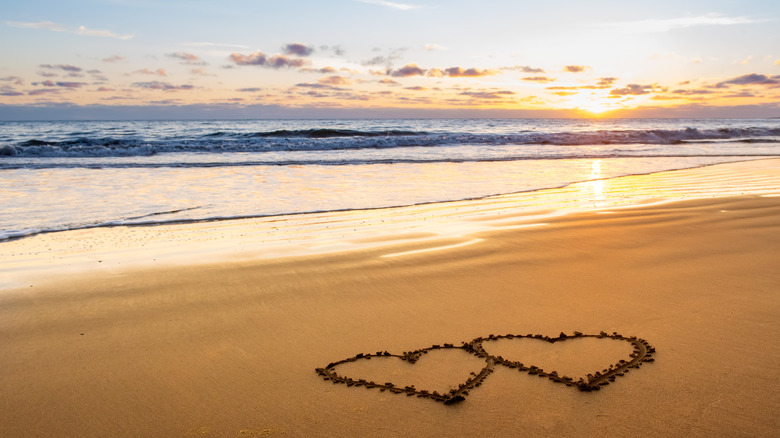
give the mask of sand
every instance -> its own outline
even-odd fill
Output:
[[[304,239],[284,251],[279,241],[269,246],[274,256],[259,257],[262,247],[222,253],[200,241],[158,253],[151,246],[71,251],[71,261],[59,267],[41,249],[21,254],[18,247],[2,243],[0,265],[18,281],[0,294],[0,436],[158,436],[162,437],[333,436],[777,436],[780,396],[777,367],[780,362],[780,190],[765,178],[762,188],[735,197],[729,181],[748,181],[751,170],[777,178],[777,159],[745,166],[717,167],[673,174],[667,181],[681,193],[695,192],[691,187],[711,187],[707,198],[556,214],[515,212],[503,197],[457,205],[471,211],[450,217],[453,206],[424,207],[448,232],[436,233],[403,208],[361,213],[372,217],[396,218],[396,238],[381,224],[332,235],[325,246]],[[332,366],[351,378],[444,393],[480,373],[489,362],[457,346],[492,335],[523,335],[482,342],[490,354],[578,379],[627,359],[636,351],[630,342],[609,338],[574,338],[552,343],[532,337],[604,333],[644,339],[654,348],[653,360],[622,374],[598,391],[586,391],[500,363],[458,403],[448,405],[423,397],[325,380],[315,370],[361,354],[383,355]],[[78,231],[80,242],[117,235],[160,233],[158,227]],[[63,232],[26,242],[28,246],[71,240]],[[137,262],[144,247],[159,259],[179,261],[158,264]],[[443,346],[421,354],[414,364],[396,357],[435,345]],[[674,174],[701,186],[681,187]],[[623,178],[636,188],[660,186]],[[208,225],[181,225],[180,234]],[[197,253],[198,264],[180,254]],[[328,215],[337,226],[348,223]]]

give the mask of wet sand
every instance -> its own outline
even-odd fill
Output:
[[[705,186],[730,196],[556,215],[514,214],[506,198],[497,197],[465,216],[443,215],[436,205],[426,207],[437,227],[413,226],[423,219],[400,221],[399,239],[379,224],[334,234],[325,246],[339,250],[331,253],[306,241],[309,254],[274,243],[273,257],[257,256],[263,247],[206,258],[208,250],[194,242],[156,254],[154,244],[137,248],[80,250],[67,266],[30,280],[56,263],[41,249],[20,255],[19,242],[0,245],[3,265],[9,271],[24,271],[29,284],[7,288],[0,293],[0,436],[390,436],[452,435],[461,436],[774,436],[779,426],[780,394],[776,371],[780,355],[780,189],[734,193],[747,178],[747,167],[716,167],[685,173],[689,186],[670,184],[684,194]],[[585,391],[550,377],[552,370],[576,380],[629,360],[637,350],[632,343],[610,338],[580,337],[552,342],[536,338],[575,334],[639,337],[653,346],[652,361],[615,376],[597,391]],[[418,393],[445,393],[480,375],[490,362],[492,369],[456,403],[444,404]],[[77,232],[83,245],[108,237],[161,232],[157,227]],[[415,387],[413,393],[363,384],[333,383],[315,370],[332,366],[343,376],[398,388]],[[180,262],[131,264],[146,247],[147,256]],[[477,339],[489,354],[487,359],[460,347]],[[385,219],[406,217],[404,208],[371,213]],[[62,234],[27,241],[28,246],[63,240]],[[776,162],[763,169],[769,178],[777,178]],[[347,249],[332,242],[354,243]],[[507,366],[521,361],[526,369]],[[448,232],[434,232],[446,223]]]

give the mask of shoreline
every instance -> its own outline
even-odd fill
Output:
[[[412,244],[442,246],[450,242],[461,243],[467,236],[478,232],[520,226],[538,226],[548,219],[583,211],[617,209],[688,199],[738,195],[742,193],[767,194],[776,193],[780,183],[780,159],[761,159],[717,164],[684,169],[585,181],[548,189],[511,193],[464,200],[426,203],[396,207],[344,210],[194,222],[84,228],[46,233],[0,242],[0,291],[40,282],[40,278],[64,275],[82,275],[88,272],[112,272],[136,268],[144,269],[163,265],[182,266],[223,261],[265,259],[357,250],[388,245]]]
[[[711,163],[690,166],[658,171],[653,171],[608,177],[588,179],[547,187],[455,199],[428,201],[415,203],[372,207],[361,207],[326,210],[317,210],[282,213],[200,218],[190,219],[176,219],[160,221],[118,223],[110,222],[73,228],[47,229],[20,235],[13,235],[0,239],[0,244],[45,234],[107,228],[173,226],[215,222],[257,220],[267,220],[291,218],[303,215],[314,215],[409,208],[448,203],[476,201],[482,201],[497,197],[518,196],[553,190],[560,190],[571,186],[619,178],[640,177],[660,173],[692,170],[725,164],[751,162],[765,160],[780,160],[773,156],[742,156],[740,160]],[[152,213],[146,216],[161,215],[175,213],[182,210]],[[583,157],[576,160],[600,161],[600,158],[587,158]],[[664,156],[653,156],[649,158],[669,158]],[[686,156],[685,158],[696,158],[696,156]],[[491,162],[491,160],[485,160],[480,162]]]

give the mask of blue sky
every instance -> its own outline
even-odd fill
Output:
[[[28,1],[6,4],[0,24],[0,118],[13,118],[13,114],[68,117],[92,113],[136,116],[144,110],[189,118],[200,111],[210,117],[264,117],[274,113],[315,117],[367,114],[450,116],[454,115],[557,116],[780,116],[780,4],[775,1],[557,1],[539,2],[493,0],[415,1],[351,0],[329,1]]]

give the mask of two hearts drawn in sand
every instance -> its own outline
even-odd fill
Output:
[[[656,351],[647,341],[633,336],[627,337],[615,333],[609,334],[603,331],[596,335],[576,332],[572,335],[560,334],[557,338],[537,334],[515,335],[510,334],[497,336],[492,334],[485,338],[479,337],[469,342],[464,342],[459,347],[452,344],[435,345],[399,354],[391,354],[386,351],[359,355],[328,364],[325,368],[317,368],[316,372],[325,380],[349,386],[359,386],[429,399],[449,405],[465,400],[470,390],[480,386],[493,371],[496,364],[501,365],[541,377],[546,377],[552,381],[584,391],[594,391],[612,382],[618,377],[645,363],[655,361],[651,354]],[[416,388],[412,385],[402,387],[390,382],[379,383],[364,379],[358,379],[338,374],[336,370],[342,364],[377,358],[393,357],[414,365],[421,356],[431,351],[440,349],[459,349],[485,359],[485,364],[479,373],[472,372],[467,380],[445,393]],[[490,355],[486,349],[486,345],[502,339],[522,339],[524,338],[537,340],[553,344],[566,341],[570,342],[579,338],[590,338],[609,339],[627,342],[633,345],[633,352],[626,358],[577,380],[554,371],[547,371],[533,365],[524,364],[518,361],[506,359],[499,355]]]

